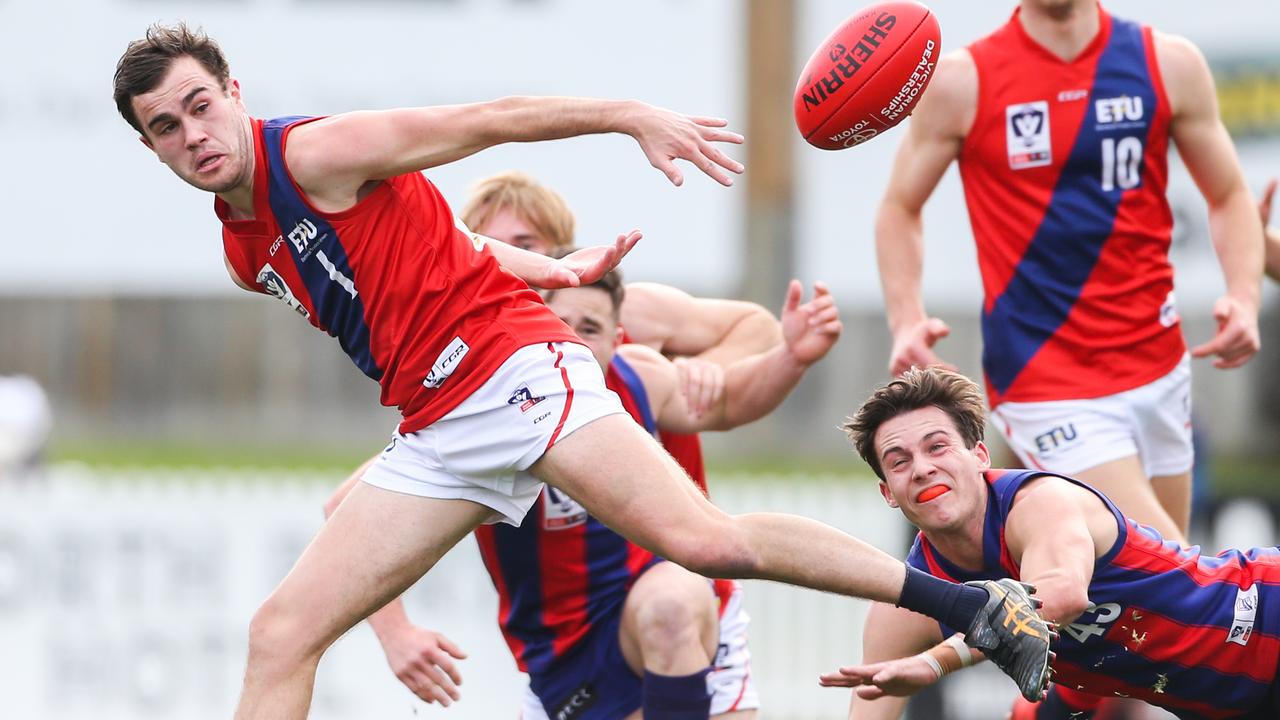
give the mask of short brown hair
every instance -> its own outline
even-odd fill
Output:
[[[616,321],[620,316],[620,310],[625,294],[625,287],[621,271],[615,267],[604,274],[601,278],[594,282],[580,287],[601,289],[610,296],[613,316]],[[557,249],[549,255],[554,258],[561,258],[579,249],[568,245]],[[545,302],[550,302],[556,292],[553,288],[542,292],[542,296]]]
[[[156,24],[148,28],[144,38],[132,41],[118,61],[114,77],[114,97],[119,113],[137,132],[146,135],[132,106],[132,99],[138,95],[154,90],[176,59],[185,56],[193,57],[219,82],[222,90],[226,92],[230,74],[229,65],[219,46],[200,29],[193,30],[184,23],[169,26]]]
[[[896,416],[927,407],[938,407],[950,416],[967,447],[972,448],[984,438],[986,410],[982,394],[977,383],[958,373],[938,367],[919,368],[913,367],[896,379],[879,388],[842,427],[850,438],[859,454],[881,480],[885,478],[875,447],[875,436],[880,426]]]
[[[473,187],[470,195],[459,216],[470,229],[477,231],[502,210],[510,210],[530,225],[555,247],[567,247],[574,243],[574,216],[561,196],[525,173],[517,171],[506,171],[479,180]]]

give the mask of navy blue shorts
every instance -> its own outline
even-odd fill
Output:
[[[619,643],[619,630],[622,614],[620,607],[596,625],[564,656],[557,660],[549,671],[530,676],[530,686],[541,701],[549,717],[559,720],[619,720],[642,707],[642,678],[636,675],[626,663]]]

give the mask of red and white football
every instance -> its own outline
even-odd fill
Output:
[[[881,2],[864,8],[846,20],[817,48],[803,69],[794,96],[795,123],[807,142],[821,149],[834,150],[852,147],[868,140],[895,126],[909,115],[933,76],[941,48],[940,28],[936,16],[925,6],[916,2]]]

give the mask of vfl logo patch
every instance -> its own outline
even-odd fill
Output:
[[[435,361],[428,375],[422,382],[423,386],[427,388],[439,388],[456,369],[469,351],[469,346],[459,337],[455,337]]]
[[[1176,303],[1176,299],[1173,291],[1171,290],[1162,304],[1159,310],[1159,321],[1162,326],[1167,327],[1171,327],[1180,321],[1180,317],[1177,311]]]
[[[1048,101],[1035,101],[1035,102],[1006,106],[1006,124],[1007,150],[1010,168],[1016,170],[1045,166],[1052,162],[1049,124]]]
[[[1234,621],[1225,642],[1245,646],[1251,638],[1258,605],[1258,594],[1257,585],[1253,584],[1247,589],[1239,589],[1234,608]]]
[[[562,530],[581,525],[585,523],[588,517],[586,510],[573,499],[550,486],[545,486],[544,503],[544,529],[549,531]]]
[[[310,318],[310,313],[303,305],[299,303],[282,277],[268,262],[260,270],[256,277],[257,282],[265,293],[273,296],[281,300],[289,307],[293,309],[306,319]]]
[[[534,397],[526,384],[522,383],[507,401],[509,405],[513,405],[518,406],[521,412],[525,413],[539,403],[545,400],[545,396]]]

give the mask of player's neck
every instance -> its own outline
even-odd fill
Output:
[[[1032,40],[1064,61],[1071,61],[1080,55],[1096,36],[1101,26],[1101,8],[1091,0],[1086,0],[1050,10],[1038,7],[1033,3],[1024,3],[1018,17],[1023,29]]]
[[[242,173],[242,179],[235,187],[228,191],[216,194],[230,207],[230,219],[237,220],[246,220],[255,219],[254,196],[254,188],[253,184],[256,168],[256,155],[253,134],[252,120],[246,114],[244,118],[244,140],[241,146],[247,148],[247,157]]]
[[[983,569],[985,562],[983,551],[984,545],[984,518],[980,515],[962,526],[944,531],[926,531],[925,536],[938,552],[949,561],[962,569],[975,572]]]

